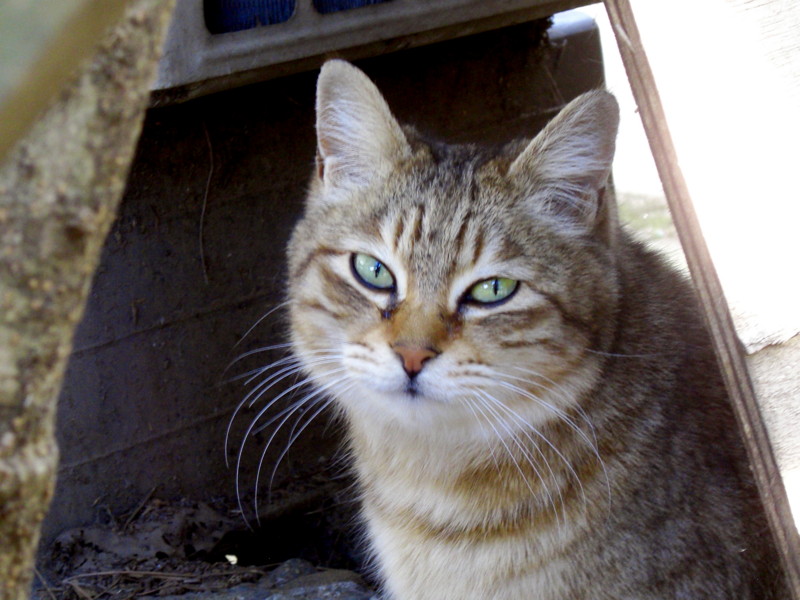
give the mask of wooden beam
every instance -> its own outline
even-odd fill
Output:
[[[681,169],[652,71],[628,0],[605,0],[605,4],[673,218],[716,351],[718,359],[748,452],[758,487],[775,540],[784,561],[784,566],[795,600],[800,600],[800,542],[776,460],[773,454],[769,436],[761,416],[742,347],[737,335],[725,297],[708,249]],[[676,43],[688,42],[676,39]]]

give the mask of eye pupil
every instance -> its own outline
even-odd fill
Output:
[[[494,278],[492,282],[493,290],[494,295],[497,296],[498,294],[500,284],[498,279]]]

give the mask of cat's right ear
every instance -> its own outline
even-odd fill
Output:
[[[327,193],[342,188],[349,189],[366,185],[376,178],[387,174],[402,158],[410,153],[410,147],[401,128],[391,113],[386,102],[376,87],[362,71],[342,60],[330,60],[323,65],[318,79],[316,104],[317,156],[317,174]]]

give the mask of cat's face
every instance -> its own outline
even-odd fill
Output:
[[[468,147],[429,147],[400,130],[377,91],[361,72],[338,60],[322,69],[318,100],[319,169],[311,187],[306,214],[295,230],[289,250],[292,339],[294,350],[313,380],[355,417],[417,428],[543,419],[565,409],[580,388],[590,385],[616,309],[615,281],[608,246],[613,243],[613,220],[601,199],[610,164],[616,122],[614,101],[606,94],[592,95],[529,145],[492,158]]]

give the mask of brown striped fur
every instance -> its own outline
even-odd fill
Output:
[[[292,346],[311,381],[333,396],[346,422],[371,547],[387,600],[743,600],[787,598],[703,326],[687,283],[658,257],[635,242],[617,224],[614,202],[606,190],[618,120],[615,99],[601,90],[577,98],[535,139],[492,154],[475,147],[434,144],[397,124],[377,89],[360,71],[340,60],[325,64],[318,84],[318,159],[303,219],[298,223],[289,247]],[[349,260],[355,252],[375,256],[394,276],[395,290],[373,290],[359,282]],[[465,301],[472,285],[493,276],[519,280],[517,291],[505,303],[483,306]],[[418,348],[424,360],[419,373],[407,374],[398,348]]]

